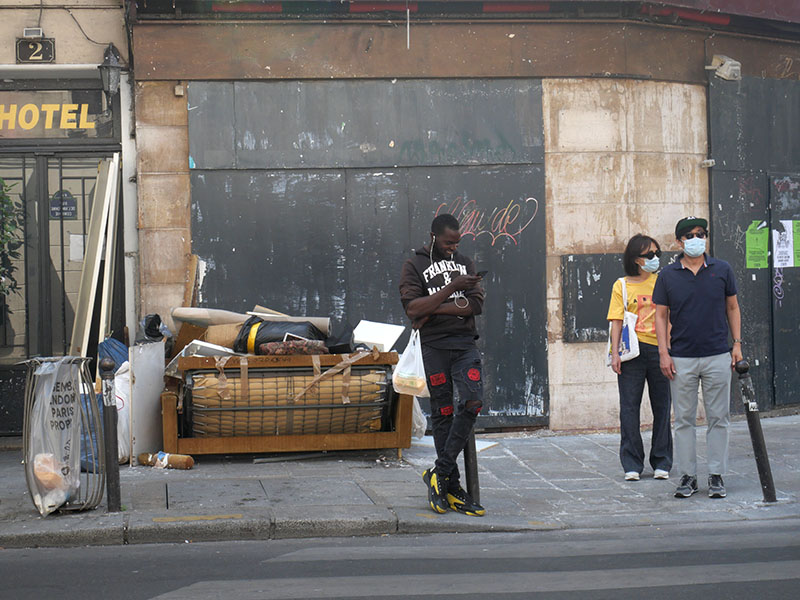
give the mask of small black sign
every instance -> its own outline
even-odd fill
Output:
[[[38,38],[34,39],[28,38],[17,38],[16,43],[16,63],[51,63],[55,61],[55,40],[51,38]]]
[[[59,190],[53,194],[50,200],[50,219],[77,220],[77,199],[67,190]]]

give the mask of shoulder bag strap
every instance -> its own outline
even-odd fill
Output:
[[[622,295],[624,311],[628,313],[628,301],[627,294],[626,281],[625,277],[620,278],[622,290]]]

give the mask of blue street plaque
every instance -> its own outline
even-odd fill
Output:
[[[50,219],[77,220],[77,199],[67,190],[59,190],[53,194],[50,200]]]

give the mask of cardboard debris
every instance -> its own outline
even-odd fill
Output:
[[[406,326],[361,320],[354,330],[354,340],[356,344],[362,343],[370,348],[375,347],[382,352],[389,352],[405,329]]]

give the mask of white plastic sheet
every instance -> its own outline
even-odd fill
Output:
[[[52,513],[74,496],[80,487],[80,445],[81,423],[79,383],[80,379],[80,364],[69,364],[70,357],[58,361],[41,363],[37,368],[35,374],[34,402],[30,418],[29,459],[26,463],[29,482],[33,482],[32,492],[34,503],[42,516]]]

